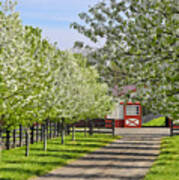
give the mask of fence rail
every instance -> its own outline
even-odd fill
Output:
[[[179,124],[178,120],[176,125],[172,120],[170,123],[170,136],[179,135],[179,125],[178,122]]]
[[[21,125],[19,125],[19,127],[15,129],[11,130],[7,130],[7,129],[0,130],[0,141],[2,145],[3,148],[8,149],[14,148],[16,147],[20,147],[24,145],[25,145],[26,141],[26,128],[25,128]],[[33,144],[35,143],[43,140],[44,125],[42,124],[37,124],[31,127],[30,128],[30,143]],[[60,132],[59,131],[56,127],[57,127],[56,123],[53,123],[49,122],[47,127],[48,136],[47,134],[48,139],[53,138],[58,136]],[[52,126],[53,124],[53,128]]]
[[[75,127],[80,128],[84,128],[84,129],[88,127],[89,129],[89,134],[97,133],[101,133],[112,134],[114,137],[115,133],[115,120],[113,119],[107,119],[109,120],[101,119],[94,119],[96,120],[84,121],[79,121],[79,122],[74,124]],[[78,128],[77,131],[79,131]]]
[[[111,120],[109,129],[105,127],[105,120],[101,119],[96,119],[98,120],[81,121],[77,123],[73,124],[67,125],[64,127],[65,131],[66,134],[70,134],[72,131],[72,127],[76,127],[76,132],[87,132],[91,135],[94,133],[106,133],[114,135],[115,133],[114,120]],[[2,144],[2,149],[9,149],[17,147],[21,147],[25,145],[26,143],[27,136],[26,132],[26,128],[21,125],[20,125],[15,129],[11,130],[5,129],[0,129],[0,144]],[[30,128],[30,143],[33,144],[38,142],[43,141],[45,128],[48,128],[46,129],[47,135],[47,139],[50,139],[55,138],[60,136],[62,132],[62,124],[58,122],[58,123],[48,121],[44,124],[35,124],[31,127]]]

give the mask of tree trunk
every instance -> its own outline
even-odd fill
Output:
[[[89,135],[91,135],[92,137],[93,133],[93,120],[88,121],[90,122],[89,131]]]
[[[72,129],[72,141],[75,141],[75,126],[73,124]]]
[[[43,132],[44,146],[44,151],[47,151],[47,127],[44,123],[43,128]]]
[[[61,127],[62,125],[61,130],[61,144],[64,144],[65,134],[65,128],[64,119],[62,119],[62,122]]]
[[[87,135],[87,122],[85,120],[85,122],[84,134],[85,138]]]
[[[26,128],[26,149],[25,156],[28,157],[29,155],[29,149],[30,139],[30,135],[29,128]]]

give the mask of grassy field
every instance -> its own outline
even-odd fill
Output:
[[[179,136],[176,136],[172,137],[164,138],[161,145],[161,152],[159,156],[155,162],[154,163],[154,164],[145,178],[145,180],[179,180]]]
[[[160,117],[155,119],[154,119],[148,122],[143,124],[142,126],[165,126],[165,117]]]
[[[110,135],[101,134],[90,136],[84,137],[82,133],[77,133],[77,141],[71,141],[71,136],[66,137],[66,141],[65,145],[60,145],[60,138],[54,139],[48,141],[48,151],[46,152],[43,151],[43,144],[40,143],[31,145],[30,148],[30,156],[25,158],[24,153],[24,147],[10,150],[6,150],[2,151],[0,162],[0,180],[25,180],[31,177],[37,176],[45,174],[51,170],[58,167],[66,165],[67,163],[95,150],[96,149],[106,145],[119,137],[114,138]]]

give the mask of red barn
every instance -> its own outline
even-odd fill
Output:
[[[115,127],[121,127],[136,128],[140,128],[142,124],[142,110],[140,102],[134,102],[136,103],[129,102],[125,104],[124,103],[119,101],[116,105],[116,106],[111,114],[106,116],[106,125],[109,120],[107,119],[115,119]],[[129,92],[130,91],[132,91],[132,93],[136,91],[136,86],[132,85],[128,86],[125,86],[121,92],[119,94],[118,92],[118,88],[116,87],[114,88],[113,93],[116,96],[120,96],[125,94]]]

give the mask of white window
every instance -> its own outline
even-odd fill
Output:
[[[140,112],[139,105],[127,105],[126,108],[126,115],[130,116],[131,115],[135,115],[133,116],[139,115]]]
[[[124,114],[123,105],[120,104],[119,107],[119,119],[124,119]]]

